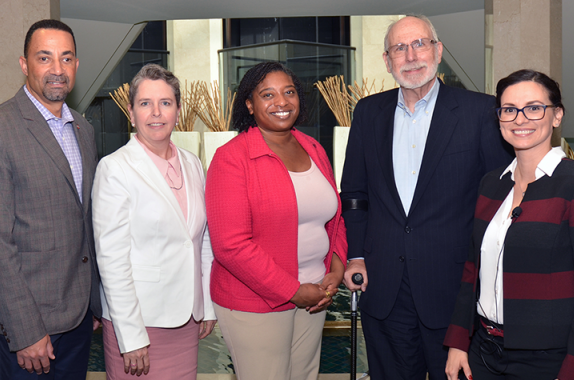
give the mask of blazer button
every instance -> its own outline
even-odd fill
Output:
[[[408,234],[413,230],[408,226],[406,226],[405,229],[404,229],[407,234]]]
[[[85,255],[82,259],[83,264],[84,263],[87,263],[88,261],[88,257],[86,256]]]
[[[10,343],[10,339],[8,338],[6,338],[6,342],[9,343]]]
[[[405,257],[403,256],[399,256],[399,260],[400,262],[404,262],[405,261]]]
[[[191,241],[187,240],[186,242],[185,240],[184,247],[186,248],[190,248],[192,245]]]

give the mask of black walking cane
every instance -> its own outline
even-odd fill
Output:
[[[356,380],[357,366],[357,320],[358,298],[357,292],[353,290],[351,297],[351,361],[350,376],[351,380]],[[355,273],[352,277],[352,282],[357,285],[363,285],[363,276],[359,273]]]

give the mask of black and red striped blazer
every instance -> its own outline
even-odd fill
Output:
[[[551,177],[545,175],[529,185],[521,204],[522,211],[509,228],[504,242],[503,272],[504,348],[538,350],[567,347],[567,355],[559,375],[559,379],[574,379],[574,161],[563,158]],[[510,172],[500,178],[505,167],[486,174],[480,185],[475,215],[470,253],[464,269],[463,276],[452,321],[445,338],[445,345],[467,351],[476,325],[477,316],[476,307],[479,285],[480,254],[483,236],[489,223],[514,185]]]

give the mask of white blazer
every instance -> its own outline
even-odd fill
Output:
[[[97,259],[102,282],[100,290],[102,297],[103,317],[113,322],[120,350],[124,353],[150,345],[145,327],[159,327],[170,328],[182,326],[193,316],[196,321],[216,319],[209,291],[210,274],[213,256],[207,230],[204,193],[204,173],[199,159],[191,153],[178,148],[178,153],[186,186],[188,208],[187,223],[175,196],[155,164],[136,140],[132,138],[125,146],[102,159],[97,168],[92,192],[93,220]]]

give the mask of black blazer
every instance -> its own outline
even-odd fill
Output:
[[[368,211],[350,210],[343,214],[348,231],[349,258],[364,257],[368,275],[369,284],[360,301],[361,310],[378,319],[385,319],[392,309],[401,281],[404,269],[408,271],[414,301],[421,320],[428,328],[445,328],[449,324],[460,283],[463,266],[467,257],[479,181],[484,174],[511,161],[513,150],[502,140],[495,112],[495,99],[491,96],[446,86],[441,82],[418,179],[409,215],[405,214],[394,180],[392,157],[393,128],[395,111],[398,100],[398,88],[362,99],[357,105],[350,133],[341,185],[341,199],[366,199],[369,204]]]

